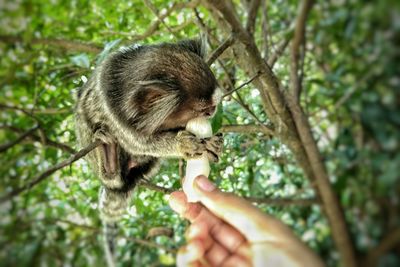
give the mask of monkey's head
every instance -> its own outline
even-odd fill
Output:
[[[106,62],[101,72],[101,86],[104,91],[108,105],[115,118],[126,125],[144,133],[151,134],[161,131],[167,131],[183,129],[189,120],[201,116],[212,117],[221,98],[221,94],[213,74],[204,60],[204,48],[199,40],[187,40],[175,44],[167,43],[156,45],[130,47],[113,54]]]

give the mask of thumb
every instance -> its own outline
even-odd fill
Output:
[[[265,214],[246,200],[230,193],[226,193],[221,191],[204,176],[199,176],[195,178],[194,189],[198,195],[202,204],[218,217],[234,227],[246,237],[249,242],[269,242],[289,240],[293,238],[292,234],[289,228],[276,219],[270,216]]]

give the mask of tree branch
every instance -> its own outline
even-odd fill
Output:
[[[268,57],[267,63],[272,70],[276,62],[283,53],[290,42],[290,38],[286,38],[288,39],[284,39],[281,43],[279,43],[274,53],[269,59]]]
[[[233,132],[237,133],[248,134],[263,133],[266,135],[274,135],[274,129],[265,125],[264,126],[258,125],[223,125],[219,130],[219,132],[226,133],[231,133]]]
[[[149,247],[161,249],[171,253],[177,253],[177,249],[169,248],[160,244],[146,240],[142,239],[140,239],[132,237],[128,237],[124,236],[124,238],[126,238],[128,240],[136,243],[142,245]]]
[[[299,199],[279,198],[274,199],[272,198],[264,198],[246,197],[242,197],[245,199],[253,203],[260,204],[264,204],[272,206],[289,206],[293,205],[298,206],[306,206],[319,205],[320,203],[321,202],[316,199]]]
[[[262,13],[261,11],[262,17],[262,25],[261,23],[262,31],[262,47],[261,51],[263,51],[263,54],[264,58],[269,59],[269,47],[272,47],[271,42],[270,34],[270,30],[268,14],[266,0],[262,0]]]
[[[254,35],[254,29],[257,17],[257,13],[261,3],[261,0],[252,0],[249,7],[248,13],[248,17],[247,21],[246,30],[252,35]]]
[[[365,260],[365,265],[363,266],[372,267],[377,266],[378,261],[380,257],[400,243],[400,227],[398,227],[386,235],[385,235],[380,243],[374,248],[370,251],[369,251]]]
[[[300,199],[278,198],[268,198],[246,197],[241,197],[253,203],[270,205],[273,206],[291,206],[289,205],[306,206],[317,205],[321,202],[316,199]],[[155,185],[151,183],[146,180],[142,179],[139,183],[139,186],[155,191],[160,192],[166,194],[170,194],[173,192],[178,191],[176,190]]]
[[[164,18],[166,17],[161,17],[157,9],[154,5],[150,0],[143,0],[143,1],[147,7],[151,10],[156,17],[159,22],[165,26],[170,33],[176,37],[174,32],[172,32],[172,31],[168,25],[164,22]]]
[[[35,177],[27,184],[19,188],[15,189],[9,193],[5,195],[0,197],[0,204],[9,200],[10,200],[21,193],[32,188],[38,184],[58,170],[70,165],[74,162],[83,157],[102,143],[101,141],[97,141],[90,144],[85,148],[77,152],[77,153],[66,160],[59,163],[43,172]]]
[[[152,23],[151,24],[144,33],[140,34],[132,35],[130,32],[123,35],[128,35],[130,40],[134,42],[138,41],[143,40],[152,35],[159,29],[161,23],[163,23],[172,34],[174,34],[174,30],[170,28],[165,24],[164,23],[164,19],[171,15],[174,11],[180,10],[186,8],[194,8],[199,5],[199,0],[193,0],[189,2],[174,2],[171,7],[166,10],[167,11],[161,14],[158,14],[156,10],[154,10],[149,6],[150,10],[156,15],[157,19]]]
[[[36,126],[32,128],[21,134],[18,138],[13,141],[9,142],[5,144],[0,145],[0,153],[7,151],[10,148],[16,145],[21,142],[27,137],[32,134],[33,134],[33,132],[37,130],[39,126]]]
[[[34,141],[40,142],[43,146],[48,146],[63,150],[64,151],[68,153],[72,154],[76,153],[76,151],[68,145],[50,140],[47,136],[43,135],[39,136],[31,132],[27,137],[27,139],[30,139]],[[24,130],[13,126],[0,126],[0,129],[7,129],[17,133],[24,133]]]
[[[234,40],[235,39],[231,36],[225,40],[221,45],[214,50],[207,60],[206,63],[210,66],[223,52],[233,44]]]
[[[305,53],[304,43],[305,39],[305,26],[308,15],[314,3],[314,0],[303,0],[299,6],[299,13],[297,17],[293,40],[292,39],[291,56],[291,90],[294,96],[296,101],[299,101],[300,96],[302,88],[301,80],[299,76],[299,68],[300,46],[303,46],[303,53]]]
[[[0,103],[0,108],[4,109],[17,110],[22,112],[25,114],[30,114],[28,115],[35,114],[53,115],[58,114],[71,113],[72,111],[72,109],[65,108],[63,109],[52,108],[44,109],[25,109],[21,107],[16,106],[12,106]]]
[[[253,80],[257,78],[261,73],[259,73],[261,72],[257,73],[247,81],[243,83],[239,86],[229,91],[222,96],[222,98],[223,98],[230,95],[244,87],[253,82]]]
[[[66,40],[61,39],[43,38],[36,38],[32,37],[32,38],[26,40],[20,36],[6,35],[0,35],[0,42],[11,44],[18,43],[23,43],[28,42],[32,44],[49,45],[61,48],[67,50],[79,52],[98,53],[102,51],[103,47],[93,44],[89,44],[81,42]]]
[[[147,180],[145,179],[143,179],[139,181],[138,185],[141,187],[142,187],[155,191],[160,192],[166,194],[170,194],[175,191],[174,189],[162,187],[157,185],[153,184]]]

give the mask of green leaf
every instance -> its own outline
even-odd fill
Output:
[[[211,124],[213,132],[214,133],[219,132],[217,131],[221,128],[224,114],[223,113],[222,109],[222,105],[221,103],[217,106],[217,110],[212,120],[211,119]]]

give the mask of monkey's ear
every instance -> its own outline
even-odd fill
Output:
[[[163,97],[166,93],[166,91],[161,88],[159,88],[155,86],[146,86],[144,89],[139,92],[136,99],[142,108],[147,109],[149,109],[153,107],[155,103]]]
[[[183,48],[196,54],[200,57],[204,59],[206,55],[206,39],[204,38],[198,38],[194,39],[191,39],[185,40],[178,42],[178,45]]]

